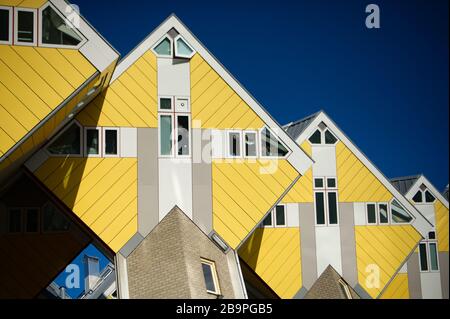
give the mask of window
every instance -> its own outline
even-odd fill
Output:
[[[240,157],[241,155],[241,133],[239,132],[229,132],[228,135],[228,153],[229,157]]]
[[[374,204],[367,204],[367,220],[368,224],[375,224],[377,223],[376,212],[376,205]]]
[[[51,142],[47,149],[48,152],[53,155],[81,155],[81,129],[79,125],[75,123],[73,123],[64,131]]]
[[[90,157],[99,157],[100,155],[100,130],[97,128],[85,128],[85,156]]]
[[[119,130],[115,128],[104,128],[103,133],[103,139],[104,137],[103,146],[103,152],[105,157],[117,157],[119,154],[119,142],[118,144],[119,138]]]
[[[160,97],[159,100],[159,109],[162,111],[168,111],[172,110],[172,97]]]
[[[272,212],[270,212],[264,219],[262,225],[263,226],[273,226],[272,219]]]
[[[426,240],[419,243],[419,252],[420,270],[423,272],[430,272],[439,271],[437,243],[435,240],[430,241]]]
[[[35,233],[39,232],[39,209],[37,208],[28,208],[26,210],[25,227],[25,231],[28,233]]]
[[[275,208],[275,213],[276,211],[275,218],[275,222],[276,226],[286,226],[286,217],[285,206],[283,205],[277,205]]]
[[[321,144],[322,139],[321,138],[321,134],[320,130],[316,130],[313,134],[309,139],[309,140],[311,143],[312,144]]]
[[[30,45],[36,45],[36,31],[35,33],[36,18],[35,9],[24,9],[22,8],[15,11],[15,31],[16,35],[15,38],[17,44]]]
[[[433,203],[436,199],[426,187],[423,183],[421,186],[421,187],[413,197],[412,200],[416,203]]]
[[[432,232],[429,232],[428,238],[431,239],[436,239],[436,235],[434,231],[430,231]]]
[[[245,156],[248,157],[256,157],[258,153],[257,150],[257,133],[255,132],[244,132],[245,152]]]
[[[172,41],[167,37],[166,37],[160,41],[154,48],[155,53],[160,56],[172,56]]]
[[[287,149],[279,140],[269,129],[265,127],[261,131],[261,148],[262,156],[267,157],[284,157],[288,154],[288,150]]]
[[[179,35],[175,38],[175,55],[176,57],[185,58],[190,58],[194,55],[194,51],[186,41]]]
[[[160,121],[159,125],[160,129],[160,155],[164,156],[168,156],[172,155],[172,149],[173,145],[172,136],[172,116],[170,115],[160,115]]]
[[[391,203],[391,217],[392,223],[407,223],[411,222],[413,218],[406,211],[397,200],[394,199]]]
[[[383,203],[378,205],[379,219],[380,224],[385,224],[389,223],[388,209],[388,205]]]
[[[42,24],[41,39],[42,44],[58,45],[75,46],[81,43],[82,39],[81,37],[73,27],[68,25],[62,17],[49,5],[44,9],[42,10],[41,17]]]
[[[333,145],[337,143],[338,139],[327,129],[325,124],[321,122],[321,126],[320,124],[318,129],[310,136],[309,141],[311,144],[316,145]]]
[[[49,203],[43,206],[43,232],[59,232],[68,231],[70,228],[70,221],[65,217],[63,213],[56,208],[53,204]]]
[[[11,208],[13,209],[9,209],[8,214],[8,231],[11,233],[18,233],[22,232],[22,216],[21,209]]]
[[[185,113],[190,112],[190,107],[189,98],[185,97],[176,97],[175,100],[175,111]]]
[[[203,274],[205,282],[206,290],[209,293],[217,295],[220,295],[220,290],[217,273],[216,270],[215,263],[212,261],[204,259],[201,259],[201,262]]]
[[[190,137],[189,130],[189,116],[185,115],[177,115],[177,150],[179,156],[187,156],[190,154],[190,150],[189,145],[190,147],[189,135]]]
[[[339,217],[338,216],[338,208],[337,187],[336,178],[314,178],[315,198],[316,221],[316,225],[337,225]],[[324,183],[326,180],[326,188]]]
[[[12,9],[8,7],[0,7],[0,44],[11,44],[12,38]]]
[[[333,145],[337,142],[337,138],[328,130],[326,130],[325,133],[325,144]]]

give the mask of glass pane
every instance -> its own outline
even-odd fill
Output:
[[[263,226],[272,226],[272,213],[269,213],[263,221]]]
[[[246,133],[245,136],[245,155],[248,156],[257,156],[256,151],[256,133]]]
[[[427,203],[431,203],[435,201],[435,197],[427,190],[425,192],[425,199]]]
[[[171,110],[172,108],[172,99],[170,98],[160,98],[160,109],[163,110]]]
[[[289,152],[274,135],[266,128],[264,128],[261,132],[261,139],[262,155],[265,156],[272,156],[283,157]]]
[[[432,232],[429,232],[428,238],[431,239],[436,239],[436,236],[434,231],[430,231]]]
[[[393,200],[391,206],[392,223],[406,223],[411,222],[412,218],[399,203],[395,200]]]
[[[327,179],[327,187],[330,188],[335,188],[336,186],[336,179],[332,178],[328,178],[330,179]]]
[[[202,268],[205,281],[206,289],[208,291],[212,292],[216,292],[216,289],[213,276],[213,270],[211,265],[210,264],[202,263]]]
[[[318,130],[316,130],[313,135],[309,138],[309,141],[313,144],[321,144],[321,132]]]
[[[438,263],[437,248],[435,243],[431,243],[429,244],[430,254],[430,267],[432,271],[438,270]]]
[[[0,41],[9,41],[9,23],[10,25],[9,16],[9,10],[0,9]]]
[[[324,197],[324,193],[315,193],[316,216],[316,222],[318,225],[322,225],[325,224],[325,208]]]
[[[185,41],[180,38],[180,39],[177,40],[177,52],[178,56],[185,57],[190,57],[193,52],[193,50],[187,45]]]
[[[334,192],[329,192],[328,195],[328,204],[329,220],[329,224],[337,224],[338,222],[337,203],[337,194]]]
[[[328,144],[335,144],[337,141],[336,137],[330,132],[327,130],[325,133],[325,143]]]
[[[117,130],[105,130],[105,154],[108,155],[117,155],[118,153],[118,134]]]
[[[47,204],[43,209],[43,229],[45,232],[49,232],[68,231],[70,227],[70,222],[63,214],[63,213],[57,210],[55,206],[51,204]]]
[[[171,56],[171,43],[169,39],[167,38],[166,38],[158,44],[154,49],[157,54],[162,55]]]
[[[21,210],[19,209],[12,209],[10,210],[9,211],[9,232],[14,233],[21,232],[22,228],[21,217]]]
[[[388,211],[387,204],[379,204],[379,217],[380,223],[387,223],[389,222],[388,215]]]
[[[80,155],[80,147],[81,143],[80,136],[80,128],[77,124],[73,124],[64,132],[48,147],[48,151],[52,154],[57,155]]]
[[[178,141],[178,155],[188,155],[190,154],[189,145],[189,117],[187,116],[178,116],[177,119]]]
[[[376,222],[376,208],[375,204],[368,204],[367,207],[367,220],[369,224],[375,224]]]
[[[161,155],[171,155],[172,153],[172,117],[169,115],[162,115],[160,118],[160,143]]]
[[[229,136],[229,152],[230,156],[240,156],[240,134],[238,133],[230,133]]]
[[[38,225],[39,213],[38,209],[27,209],[26,222],[26,232],[34,232],[32,233],[38,232]]]
[[[87,129],[86,132],[86,144],[87,154],[90,155],[98,155],[99,153],[99,130],[95,129]]]
[[[283,226],[286,224],[285,217],[285,206],[281,205],[277,206],[276,207],[276,225],[279,226]]]
[[[422,192],[420,190],[414,195],[413,200],[413,201],[417,203],[421,203],[422,201]]]
[[[419,246],[419,250],[420,266],[422,271],[426,271],[428,270],[427,255],[426,243],[421,243]]]
[[[42,42],[47,44],[64,45],[68,45],[75,46],[79,44],[82,40],[80,36],[68,25],[65,22],[50,6],[42,11]]]
[[[317,188],[323,188],[324,186],[324,182],[322,178],[318,178],[314,179],[314,187]]]
[[[34,12],[18,11],[18,22],[17,26],[18,28],[17,32],[18,36],[18,41],[23,42],[31,43],[33,42],[34,34]]]

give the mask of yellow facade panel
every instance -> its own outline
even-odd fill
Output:
[[[131,158],[49,158],[35,173],[36,177],[42,182],[106,243],[116,252],[137,232],[137,159]]]
[[[304,141],[300,146],[305,153],[309,156],[312,157],[312,145],[308,142],[310,141]]]
[[[232,162],[218,161],[213,161],[212,177],[213,181],[213,186],[212,190],[213,198],[213,220],[220,219],[222,225],[219,229],[213,222],[213,227],[222,238],[228,242],[239,242],[243,240],[248,233],[260,222],[263,217],[282,195],[298,176],[298,172],[285,160],[244,160]],[[248,181],[243,184],[238,181]],[[235,249],[234,245],[230,244]]]
[[[261,278],[279,297],[287,299],[292,298],[300,290],[302,285],[301,262],[300,239],[300,230],[297,228],[257,228],[253,234],[242,246],[239,250],[239,255]]]
[[[227,129],[259,129],[263,127],[264,123],[259,117],[242,99],[211,67],[198,53],[190,60],[191,74],[191,105],[193,120],[200,121],[202,128]]]
[[[391,282],[384,292],[381,297],[381,299],[409,299],[409,295],[408,276],[406,273],[398,273]]]
[[[356,226],[355,231],[356,251],[358,275],[359,284],[367,291],[372,298],[377,298],[383,290],[395,273],[402,265],[405,260],[415,248],[421,239],[421,236],[412,225],[391,225],[389,226]]]
[[[337,173],[339,188],[339,198],[340,202],[388,202],[394,197],[381,182],[342,142],[338,142],[336,149],[336,157]]]
[[[314,202],[313,193],[312,168],[310,168],[295,184],[282,200],[282,203],[310,203]]]
[[[435,203],[436,225],[438,243],[438,247],[439,251],[445,252],[449,252],[449,209],[442,204],[438,199]]]
[[[27,8],[38,8],[42,7],[46,2],[47,4],[47,0],[21,0],[17,1],[9,1],[11,2],[15,2],[17,3],[15,6]]]

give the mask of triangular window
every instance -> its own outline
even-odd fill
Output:
[[[411,222],[413,218],[411,216],[401,205],[398,201],[394,199],[391,204],[391,215],[392,223],[407,223]]]
[[[288,154],[288,150],[287,149],[271,131],[266,128],[264,128],[261,132],[261,144],[262,156],[267,157],[283,157],[287,155]]]
[[[175,55],[176,57],[187,58],[191,58],[194,54],[195,53],[194,51],[181,36],[178,36],[175,40]]]
[[[166,37],[155,46],[154,50],[158,55],[163,56],[172,56],[171,41],[168,37]]]
[[[81,155],[81,130],[79,126],[74,122],[69,128],[64,131],[49,145],[47,149],[50,154],[57,155]]]
[[[42,43],[44,44],[59,45],[76,46],[83,40],[73,27],[68,25],[64,20],[51,6],[47,6],[42,12]]]
[[[320,130],[316,130],[313,134],[309,139],[309,141],[313,144],[321,144],[321,134]]]

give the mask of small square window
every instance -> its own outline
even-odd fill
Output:
[[[436,239],[436,235],[434,231],[432,231],[430,232],[429,233],[428,237],[430,240],[435,239]]]
[[[218,278],[215,263],[212,261],[204,259],[201,259],[201,262],[203,274],[205,282],[206,290],[209,293],[217,295],[220,295],[220,290]]]
[[[160,101],[159,108],[161,110],[167,111],[168,110],[172,110],[172,98],[168,97],[162,97],[158,100]]]
[[[323,178],[315,178],[314,181],[314,187],[317,188],[323,188],[324,186],[324,182]]]
[[[327,178],[327,188],[336,188],[336,179],[334,178]]]

